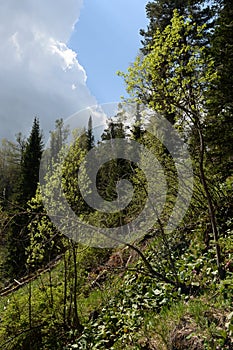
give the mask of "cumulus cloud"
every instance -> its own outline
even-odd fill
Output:
[[[96,103],[95,99],[90,93],[86,84],[87,77],[84,68],[79,64],[77,53],[71,50],[67,45],[75,25],[80,15],[82,0],[9,0],[0,2],[0,38],[1,42],[0,51],[0,79],[1,83],[0,94],[0,137],[12,138],[19,130],[26,134],[30,131],[34,116],[38,116],[45,134],[53,128],[55,119],[60,118],[65,118],[81,109]]]

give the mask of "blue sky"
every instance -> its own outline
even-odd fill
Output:
[[[139,31],[141,28],[145,28],[148,22],[146,18],[145,7],[148,1],[144,0],[84,0],[79,19],[69,42],[69,46],[78,53],[78,60],[84,68],[87,74],[87,85],[99,103],[118,101],[121,95],[125,94],[124,82],[121,77],[116,76],[116,71],[121,70],[125,71],[131,62],[133,62],[141,45]]]
[[[0,33],[0,78],[1,82],[0,97],[0,138],[6,138],[15,139],[15,133],[22,132],[26,137],[29,133],[35,116],[39,118],[41,126],[46,136],[54,128],[55,120],[59,118],[65,119],[85,108],[100,103],[119,101],[121,96],[125,94],[124,81],[115,74],[117,70],[125,71],[129,65],[134,59],[141,45],[139,32],[140,28],[146,28],[147,22],[145,11],[147,0],[19,0],[10,1],[0,1],[0,20],[1,24]]]

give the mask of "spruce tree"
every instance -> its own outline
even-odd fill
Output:
[[[209,150],[214,166],[214,172],[219,172],[223,178],[223,179],[233,174],[233,161],[232,157],[233,151],[233,70],[233,13],[232,2],[228,0],[224,0],[222,3],[222,7],[212,39],[210,51],[214,59],[217,76],[207,93],[208,107],[208,115],[206,129],[206,135],[208,142]]]
[[[19,184],[19,203],[24,205],[29,200],[35,195],[37,187],[39,180],[39,176],[40,162],[42,154],[43,149],[42,134],[40,130],[39,121],[37,118],[35,118],[33,124],[31,132],[29,137],[26,142],[25,148],[22,155],[21,164],[21,174]]]
[[[58,156],[61,149],[68,137],[69,133],[69,128],[64,126],[64,122],[62,118],[61,119],[57,119],[55,122],[55,130],[50,132],[51,137],[50,138],[50,156],[52,162],[52,159],[55,163],[58,159]]]
[[[87,143],[86,147],[87,151],[90,151],[94,146],[94,140],[93,129],[92,122],[92,118],[90,115],[88,122],[88,128],[86,132],[86,143]]]
[[[131,131],[132,139],[136,141],[140,140],[143,135],[144,132],[142,128],[142,117],[140,113],[140,107],[138,103],[137,105],[135,119],[134,123],[130,131]]]
[[[12,219],[8,225],[7,240],[7,256],[5,264],[5,271],[9,278],[16,278],[27,273],[26,260],[26,252],[29,242],[28,231],[27,227],[30,221],[33,219],[27,210],[27,203],[36,193],[39,180],[39,175],[40,161],[42,153],[42,135],[40,130],[39,121],[35,117],[30,135],[26,142],[22,152],[17,198],[16,197],[17,207],[13,208],[11,213]]]
[[[124,164],[124,160],[119,158],[117,159],[113,159],[107,163],[103,164],[99,172],[97,180],[97,186],[102,197],[107,200],[111,201],[116,199],[117,195],[116,190],[116,185],[120,178],[124,175],[124,169],[120,166]],[[102,142],[109,141],[112,143],[114,139],[119,138],[125,138],[125,132],[123,123],[120,121],[110,120],[107,127],[101,136]]]

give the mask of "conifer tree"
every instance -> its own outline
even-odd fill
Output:
[[[58,160],[58,156],[61,149],[67,139],[69,133],[69,129],[68,127],[64,127],[64,122],[62,118],[61,119],[57,119],[55,122],[55,130],[50,132],[51,137],[50,140],[50,159],[56,162]]]
[[[232,2],[228,0],[224,0],[222,3],[222,7],[213,36],[210,50],[214,60],[217,73],[217,77],[213,82],[207,94],[208,104],[208,115],[206,129],[206,135],[208,142],[209,150],[214,166],[213,170],[216,174],[216,171],[220,173],[223,179],[233,174],[233,161],[232,157],[233,151],[233,70],[233,13]]]
[[[39,171],[43,145],[42,142],[42,135],[40,130],[39,121],[35,117],[29,138],[28,138],[22,151],[18,189],[16,200],[17,202],[17,208],[12,210],[12,219],[8,227],[7,238],[7,256],[5,264],[5,270],[10,278],[21,276],[27,272],[26,263],[26,252],[29,242],[28,231],[27,226],[32,218],[27,211],[27,202],[35,195],[39,180]]]
[[[142,42],[143,46],[142,50],[143,54],[147,54],[154,42],[154,37],[157,29],[163,31],[170,23],[173,16],[173,11],[176,9],[180,15],[187,19],[188,17],[192,18],[192,23],[199,26],[206,25],[206,32],[212,27],[213,23],[213,16],[215,15],[216,7],[212,1],[211,5],[204,0],[154,0],[149,2],[146,6],[146,13],[149,20],[149,24],[146,30],[141,29],[140,33],[143,37]],[[206,36],[199,41],[196,31],[190,33],[193,39],[198,42],[203,44],[208,42],[208,37]]]
[[[97,181],[97,185],[103,198],[104,198],[110,201],[116,199],[116,185],[120,178],[126,175],[125,162],[123,159],[123,153],[122,158],[114,159],[106,163],[101,167]],[[102,142],[109,141],[112,143],[114,139],[119,138],[125,139],[125,132],[123,123],[119,120],[110,120],[107,127],[104,131],[101,137]]]
[[[140,107],[138,103],[137,105],[135,119],[135,121],[131,129],[131,134],[133,139],[137,141],[138,140],[140,140],[144,132],[143,133],[142,126],[142,118],[140,112]]]
[[[34,118],[32,129],[29,137],[26,142],[25,148],[22,154],[21,165],[21,174],[19,182],[19,197],[18,199],[19,203],[24,204],[35,195],[37,187],[39,180],[39,174],[40,162],[43,148],[42,135],[39,124],[39,120],[36,118]]]
[[[90,115],[88,122],[88,128],[86,132],[86,143],[87,143],[86,147],[87,151],[90,151],[94,146],[94,140],[93,129],[92,122],[92,118]]]

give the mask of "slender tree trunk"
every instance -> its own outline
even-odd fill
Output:
[[[31,331],[32,327],[32,291],[31,280],[29,283],[29,287],[28,304],[28,310],[29,324],[29,328]],[[31,350],[31,336],[29,339],[29,350]]]
[[[219,235],[217,225],[215,212],[213,203],[206,179],[204,167],[204,153],[205,151],[204,140],[201,128],[200,123],[198,120],[196,123],[199,135],[200,149],[199,168],[201,181],[207,200],[209,215],[210,219],[215,243],[216,256],[216,260],[220,279],[224,279],[225,275],[225,272],[222,266],[222,259],[221,252],[219,244]]]
[[[52,280],[51,267],[49,270],[49,281],[50,297],[50,301],[51,307],[53,310],[53,298],[54,300],[53,295],[53,289]]]
[[[63,305],[63,323],[65,329],[66,327],[66,316],[67,300],[67,267],[66,254],[64,254],[64,288]]]
[[[74,317],[73,321],[75,328],[79,330],[81,332],[83,328],[80,322],[79,315],[78,317],[77,299],[78,277],[77,279],[77,262],[76,251],[76,247],[75,243],[72,243],[73,262],[74,264],[74,288],[73,292],[74,308]]]
[[[128,243],[126,243],[124,244],[133,250],[138,253],[138,254],[141,258],[148,270],[151,275],[159,279],[160,281],[168,283],[176,287],[177,287],[181,286],[175,281],[166,277],[166,276],[160,273],[153,269],[153,268],[150,263],[140,249],[135,246]]]

